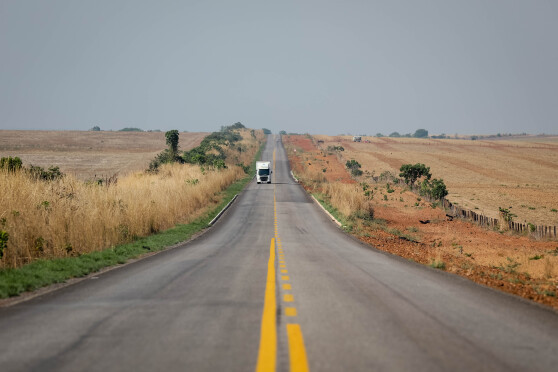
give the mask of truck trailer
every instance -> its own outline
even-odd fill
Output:
[[[271,167],[271,163],[268,161],[257,161],[256,164],[256,179],[258,184],[263,183],[271,183],[271,174],[272,172]]]

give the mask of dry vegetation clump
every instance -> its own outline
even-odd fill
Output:
[[[220,170],[201,170],[199,166],[189,165],[163,165],[159,174],[137,173],[120,179],[116,184],[106,186],[93,183],[87,184],[68,176],[56,181],[46,182],[33,179],[23,172],[14,173],[0,172],[0,188],[2,192],[0,199],[0,229],[10,234],[2,261],[2,267],[16,267],[38,258],[64,257],[99,250],[130,241],[135,237],[143,236],[172,227],[177,223],[186,223],[197,217],[204,207],[218,202],[218,193],[244,175],[244,170],[235,166]]]

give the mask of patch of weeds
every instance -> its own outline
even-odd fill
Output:
[[[551,250],[547,252],[550,255],[554,256],[558,256],[558,247],[557,247],[553,250]]]
[[[383,197],[384,201],[387,201],[388,199],[387,195],[384,194]]]
[[[520,266],[521,264],[514,260],[513,258],[507,257],[507,263],[498,267],[500,269],[507,273],[516,273],[516,268]]]
[[[527,258],[530,260],[539,260],[545,257],[543,256],[545,255],[536,255],[532,257]]]
[[[523,280],[522,280],[518,277],[514,277],[507,280],[510,281],[508,282],[515,284],[523,284],[523,285],[527,283]]]
[[[407,230],[411,232],[415,232],[415,233],[419,231],[420,230],[416,227],[412,226],[410,227],[408,227]]]
[[[503,280],[503,277],[501,273],[489,273],[489,277],[493,278],[491,279]]]
[[[431,264],[429,266],[436,269],[444,270],[446,269],[446,265],[443,261],[439,260],[441,261],[436,260],[432,260]]]
[[[537,208],[533,207],[528,207],[529,210],[534,210]]]
[[[551,211],[552,212],[557,213],[558,211],[556,208],[552,208]]]
[[[464,255],[467,257],[474,259],[473,256],[473,254],[472,253],[468,253],[464,252]]]
[[[418,243],[420,242],[417,238],[409,234],[403,234],[398,238],[405,240],[410,241],[408,242]]]

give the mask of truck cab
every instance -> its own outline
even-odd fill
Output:
[[[258,184],[263,183],[271,183],[271,175],[272,171],[271,169],[271,165],[269,161],[257,161],[256,164],[256,180]]]

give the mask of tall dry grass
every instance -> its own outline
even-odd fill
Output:
[[[241,168],[234,166],[221,170],[201,170],[198,165],[163,165],[158,174],[137,173],[118,180],[116,184],[108,186],[82,183],[69,175],[57,181],[47,182],[32,179],[25,172],[11,173],[0,171],[0,230],[8,232],[9,238],[2,262],[3,267],[16,267],[41,257],[61,257],[99,250],[129,241],[138,236],[144,236],[173,226],[177,223],[188,223],[198,216],[205,207],[218,202],[216,195],[245,174]]]
[[[348,184],[336,182],[329,182],[322,171],[311,169],[303,165],[297,167],[297,176],[305,187],[324,196],[330,204],[346,217],[350,217],[356,215],[368,218],[373,216],[373,208],[371,200],[365,195],[362,187],[358,184]],[[293,152],[289,152],[291,159],[296,157]]]

